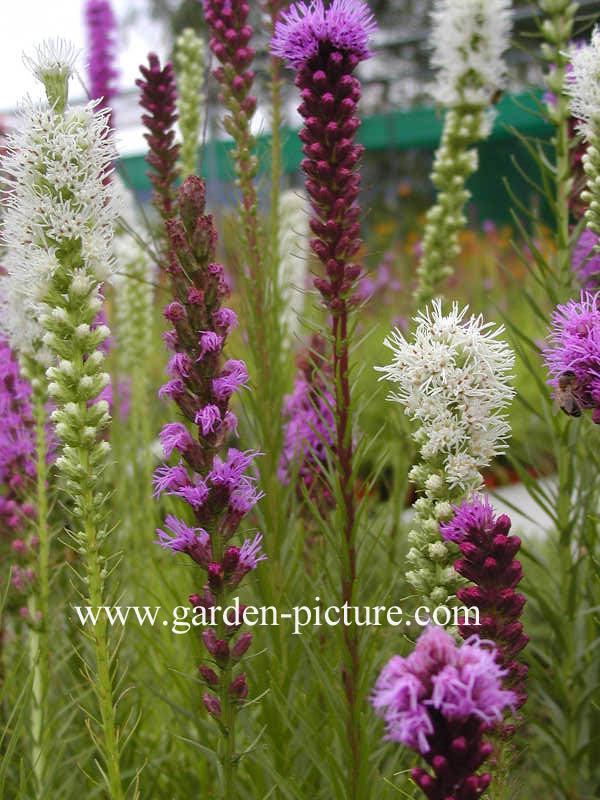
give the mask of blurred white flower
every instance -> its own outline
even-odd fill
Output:
[[[597,140],[600,130],[600,30],[597,26],[592,33],[590,44],[571,50],[571,70],[568,74],[565,84],[565,91],[571,98],[570,106],[573,116],[580,121],[580,130],[588,141]]]
[[[447,107],[462,105],[485,107],[489,106],[496,91],[504,87],[506,80],[506,70],[502,55],[508,47],[512,21],[511,0],[436,0],[432,16],[432,44],[434,49],[432,63],[438,70],[437,80],[431,92],[436,101]]]
[[[280,203],[279,278],[279,288],[282,306],[281,323],[287,346],[291,344],[299,327],[299,319],[304,307],[304,293],[310,248],[309,212],[307,198],[296,190],[289,190],[281,194]]]

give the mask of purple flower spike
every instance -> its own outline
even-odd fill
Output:
[[[280,483],[289,484],[293,476],[297,478],[297,494],[300,500],[304,497],[304,492],[308,491],[312,499],[325,506],[332,505],[332,494],[327,484],[326,474],[330,458],[329,453],[334,450],[335,435],[334,398],[325,384],[325,379],[331,379],[330,368],[325,358],[325,343],[321,336],[313,335],[309,349],[298,357],[299,373],[295,380],[293,393],[284,398],[284,441],[277,476]]]
[[[522,577],[521,563],[514,558],[522,544],[518,537],[510,535],[511,522],[507,514],[496,517],[487,497],[476,496],[455,509],[455,517],[440,526],[442,537],[459,545],[463,556],[454,563],[455,570],[475,585],[458,588],[457,597],[466,607],[479,608],[479,626],[466,619],[459,627],[460,635],[467,640],[475,633],[496,644],[498,663],[506,672],[503,682],[504,687],[515,692],[517,709],[526,702],[525,680],[528,667],[519,660],[519,654],[529,641],[520,620],[526,598],[515,590]],[[508,735],[515,729],[507,726],[505,730]]]
[[[116,31],[117,27],[116,20],[109,0],[87,0],[85,8],[85,17],[88,36],[90,95],[94,99],[102,99],[98,107],[105,108],[111,106],[112,99],[117,94],[116,83],[119,74],[115,66]],[[110,127],[114,127],[113,114],[111,109],[110,122]]]
[[[174,186],[179,171],[176,165],[180,146],[174,143],[175,132],[174,126],[177,119],[176,108],[176,100],[177,96],[174,72],[170,62],[163,69],[156,54],[150,53],[148,57],[149,66],[139,66],[144,79],[137,79],[136,84],[141,90],[140,105],[149,113],[142,115],[142,122],[149,132],[145,134],[150,150],[146,160],[151,169],[148,174],[155,189],[153,201],[158,211],[165,220],[172,215],[174,206]]]
[[[586,228],[579,238],[574,248],[571,266],[582,288],[589,290],[595,290],[600,288],[600,253],[596,249],[598,242],[598,236],[592,231]]]
[[[229,448],[225,459],[219,455],[232,432],[237,432],[237,417],[228,407],[231,395],[238,389],[247,385],[249,377],[245,362],[238,360],[221,361],[228,333],[237,323],[237,316],[229,309],[220,307],[222,298],[229,293],[223,266],[214,261],[217,236],[211,215],[205,214],[206,188],[203,180],[191,175],[178,190],[175,214],[164,223],[169,247],[168,272],[173,300],[163,313],[172,327],[165,339],[172,352],[168,368],[173,378],[159,393],[175,402],[185,422],[175,422],[165,425],[159,437],[167,458],[177,449],[183,457],[177,466],[164,465],[156,470],[153,481],[156,496],[164,491],[185,501],[198,527],[188,525],[169,514],[166,521],[167,532],[158,529],[159,543],[170,551],[186,552],[206,572],[203,594],[194,593],[188,597],[195,608],[227,607],[231,590],[266,557],[261,551],[261,534],[240,546],[224,546],[235,534],[244,516],[248,514],[262,495],[254,486],[254,477],[246,474],[257,453]],[[222,699],[226,698],[228,708],[244,699],[248,691],[245,676],[231,674],[230,639],[240,625],[230,625],[226,640],[217,639],[213,630],[204,631],[203,639],[220,673],[205,665],[200,665],[200,673],[209,686],[218,688],[221,699],[209,693],[203,698],[209,714],[219,717]],[[227,0],[213,0],[225,19],[235,14]],[[239,659],[252,640],[250,635],[239,638],[234,659]]]
[[[571,299],[566,304],[558,306],[552,316],[552,325],[543,354],[550,376],[548,383],[554,387],[556,398],[564,412],[571,416],[581,416],[583,410],[593,409],[592,420],[596,423],[600,422],[600,313],[599,302],[600,294],[582,290],[579,300]]]
[[[36,544],[36,539],[23,536],[32,518],[36,517],[36,511],[29,502],[34,495],[37,472],[36,453],[36,428],[32,404],[33,396],[31,384],[22,374],[16,357],[5,339],[0,338],[0,418],[2,422],[0,429],[0,529],[4,534],[5,545],[0,552],[0,564],[3,574],[8,575],[11,564],[13,568],[13,587],[18,591],[28,591],[34,577],[15,563],[29,557]],[[55,438],[53,430],[48,423],[45,434],[48,464],[54,460]]]
[[[452,637],[440,628],[429,627],[419,638],[412,654],[406,658],[394,656],[383,669],[376,683],[371,702],[386,723],[387,738],[400,742],[421,754],[432,769],[433,774],[416,767],[410,774],[428,798],[476,798],[489,784],[489,774],[478,775],[477,771],[493,750],[492,745],[482,740],[484,732],[503,719],[504,710],[515,708],[517,700],[515,693],[501,688],[505,671],[498,665],[493,644],[473,636],[459,648]]]
[[[331,49],[353,54],[360,61],[369,58],[372,54],[368,46],[369,37],[377,30],[377,24],[368,6],[359,0],[334,0],[326,12],[322,0],[318,0],[308,5],[302,2],[292,4],[288,11],[284,11],[276,24],[271,46],[272,53],[288,62],[289,66],[297,70],[318,53],[320,47],[330,45]]]

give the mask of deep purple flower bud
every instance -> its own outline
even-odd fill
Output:
[[[248,688],[245,675],[246,674],[242,673],[237,676],[231,684],[229,690],[231,697],[236,698],[234,699],[242,700],[246,698],[248,693]]]
[[[224,667],[227,665],[230,656],[229,649],[227,642],[221,639],[217,639],[214,646],[214,652],[212,653],[217,663],[220,667]]]
[[[185,310],[182,304],[176,301],[166,306],[163,312],[163,314],[168,321],[174,322],[185,319]]]
[[[223,583],[223,571],[221,565],[217,562],[213,562],[208,565],[208,582],[211,590],[217,593],[222,589]]]
[[[203,679],[209,686],[214,687],[219,686],[219,679],[216,673],[210,668],[201,664],[198,669]]]
[[[222,566],[225,578],[228,578],[235,570],[239,562],[240,550],[238,547],[228,547],[222,559]]]
[[[217,645],[217,639],[216,634],[213,628],[208,628],[202,632],[202,638],[205,645],[210,653],[214,656],[216,651]]]
[[[207,692],[203,697],[203,701],[206,708],[209,713],[214,716],[218,718],[221,714],[221,704],[219,699],[214,695]]]
[[[189,601],[194,608],[203,608],[208,610],[215,606],[215,599],[207,587],[205,585],[202,596],[197,593],[191,594],[189,597]]]
[[[231,650],[231,658],[238,661],[248,649],[252,641],[253,635],[248,632],[244,632],[238,637]]]

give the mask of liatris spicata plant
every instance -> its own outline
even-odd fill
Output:
[[[437,201],[427,214],[420,261],[417,272],[419,280],[415,294],[417,305],[423,305],[431,300],[441,282],[453,272],[453,262],[459,252],[458,232],[466,223],[463,209],[470,196],[465,186],[467,180],[477,168],[478,158],[475,145],[486,138],[491,130],[493,115],[490,110],[496,93],[504,88],[506,71],[502,55],[508,47],[511,24],[511,0],[436,0],[432,17],[433,66],[438,70],[437,80],[432,90],[433,98],[446,109],[441,143],[434,160],[432,180],[438,192]]]
[[[260,277],[257,272],[261,262],[258,238],[258,208],[254,181],[258,168],[257,157],[253,155],[254,139],[250,131],[250,122],[256,108],[256,99],[251,93],[255,73],[250,67],[256,53],[250,44],[254,29],[248,24],[249,6],[245,0],[234,2],[227,0],[203,0],[204,13],[211,37],[209,43],[210,49],[221,65],[212,72],[220,87],[220,100],[229,113],[222,124],[237,144],[233,154],[238,185],[242,196],[241,210],[252,277],[256,280]]]
[[[600,256],[598,244],[599,236],[592,231],[587,229],[582,232],[574,246],[571,264],[572,269],[576,276],[581,288],[592,291],[600,287]]]
[[[331,461],[330,454],[334,449],[335,422],[334,413],[334,399],[327,387],[332,380],[325,356],[326,342],[316,334],[311,339],[310,347],[297,357],[299,372],[295,380],[293,393],[284,398],[284,443],[277,476],[282,483],[289,484],[292,479],[296,479],[298,496],[301,501],[305,492],[321,508],[331,507],[334,503],[330,479],[328,475]]]
[[[526,702],[525,679],[528,667],[517,659],[529,640],[520,621],[526,598],[515,590],[523,575],[521,563],[515,559],[521,544],[519,537],[510,534],[511,520],[505,513],[496,517],[487,497],[475,496],[454,509],[454,518],[440,526],[443,539],[457,543],[462,555],[454,564],[455,570],[474,585],[457,589],[457,599],[467,607],[479,608],[479,626],[470,619],[459,625],[459,634],[466,640],[473,634],[494,642],[497,648],[497,661],[506,673],[503,679],[504,688],[514,690],[516,710]]]
[[[280,195],[279,217],[281,228],[281,234],[279,238],[279,275],[279,295],[281,303],[281,327],[285,343],[289,349],[299,329],[299,319],[304,307],[304,292],[306,284],[307,266],[309,255],[309,219],[306,197],[294,190],[288,190]]]
[[[137,79],[136,84],[141,90],[140,105],[149,113],[142,115],[142,122],[149,131],[144,135],[151,151],[145,158],[151,169],[148,175],[154,187],[153,203],[164,221],[174,213],[174,202],[175,182],[179,173],[177,165],[179,153],[179,145],[174,143],[175,133],[174,126],[177,119],[176,106],[177,94],[173,68],[170,62],[162,69],[158,56],[151,52],[148,56],[149,66],[139,66],[144,79]]]
[[[578,128],[588,146],[582,158],[583,168],[587,177],[587,190],[581,193],[581,199],[587,206],[584,215],[588,229],[599,236],[600,232],[600,91],[599,87],[600,73],[600,29],[595,28],[589,45],[575,49],[571,57],[569,78],[566,83],[565,92],[571,97],[570,106],[571,112],[579,121]]]
[[[386,738],[399,742],[421,754],[431,769],[431,773],[418,766],[411,770],[411,776],[429,800],[476,800],[491,783],[490,773],[476,773],[493,751],[493,745],[484,739],[485,731],[502,721],[504,709],[515,709],[516,697],[513,692],[502,688],[502,680],[506,673],[497,662],[494,644],[473,636],[458,647],[452,636],[443,630],[432,626],[421,634],[412,653],[407,657],[393,656],[380,673],[372,697],[373,706],[386,722]]]
[[[361,246],[359,218],[360,210],[357,200],[360,178],[357,168],[364,148],[354,141],[360,123],[355,111],[361,94],[359,80],[352,74],[359,63],[370,57],[369,38],[377,27],[367,5],[359,0],[336,0],[326,9],[320,0],[308,6],[303,3],[292,4],[276,23],[270,52],[283,59],[296,73],[295,82],[301,93],[302,102],[298,109],[305,122],[300,134],[305,157],[302,162],[312,209],[310,224],[314,236],[311,245],[326,273],[314,281],[330,314],[334,397],[336,486],[332,487],[336,503],[336,527],[341,535],[340,561],[342,565],[342,602],[352,603],[355,596],[357,576],[356,538],[357,531],[349,356],[351,328],[349,320],[355,286],[361,272],[360,265],[351,261]],[[354,628],[346,628],[343,633],[348,663],[344,665],[343,679],[347,708],[347,728],[350,760],[349,795],[356,799],[364,789],[366,772],[362,752],[359,691],[360,669],[358,634]]]
[[[9,142],[9,151],[4,166],[10,182],[4,233],[9,250],[12,279],[21,283],[23,293],[33,292],[39,304],[41,325],[45,328],[44,343],[55,356],[57,365],[47,368],[48,390],[57,407],[52,415],[63,449],[56,463],[73,508],[73,527],[69,533],[86,571],[82,577],[88,605],[95,607],[105,605],[106,557],[103,552],[110,527],[107,521],[106,495],[99,489],[99,478],[105,466],[109,444],[98,437],[109,421],[106,402],[94,402],[110,378],[101,368],[104,357],[99,348],[110,332],[103,324],[91,329],[102,304],[100,285],[110,273],[112,228],[116,217],[110,186],[104,180],[115,153],[110,137],[107,111],[97,111],[93,102],[83,109],[71,109],[67,104],[69,78],[72,72],[75,56],[68,46],[49,43],[39,48],[36,60],[31,62],[34,73],[44,84],[50,107],[46,109],[27,106],[22,113],[22,128]],[[96,668],[86,667],[100,706],[102,734],[90,727],[91,734],[105,761],[101,771],[113,800],[123,798],[119,761],[119,746],[113,698],[113,683],[106,620],[101,618],[90,635],[95,647]]]
[[[241,547],[229,544],[241,522],[261,497],[248,471],[256,454],[229,448],[224,459],[218,454],[232,432],[237,431],[237,420],[228,403],[237,390],[247,386],[248,374],[244,361],[230,359],[222,364],[222,353],[227,336],[237,322],[235,313],[221,304],[228,291],[222,265],[213,262],[217,235],[210,215],[205,214],[205,182],[196,176],[189,176],[177,194],[178,215],[166,222],[170,246],[168,270],[174,299],[163,311],[172,327],[164,336],[172,355],[167,367],[172,379],[159,391],[177,404],[186,422],[168,423],[159,436],[167,459],[175,451],[181,456],[178,464],[159,466],[154,475],[155,495],[163,493],[182,498],[189,506],[194,522],[190,524],[171,515],[165,520],[168,531],[158,530],[159,540],[163,547],[189,555],[205,572],[207,582],[201,595],[192,595],[190,600],[194,606],[209,608],[216,604],[223,609],[230,604],[230,597],[241,581],[265,556],[261,554],[261,534],[244,541]],[[234,674],[238,662],[249,646],[252,638],[250,633],[237,634],[239,625],[227,625],[221,616],[217,628],[204,631],[203,640],[219,671],[219,675],[210,667],[201,665],[200,674],[211,690],[203,696],[206,708],[217,720],[223,735],[222,765],[225,797],[233,797],[236,757],[236,711],[249,692],[244,673]],[[192,435],[190,425],[198,426]]]
[[[592,409],[592,422],[600,424],[600,313],[599,302],[600,294],[582,290],[579,300],[571,299],[566,304],[558,305],[552,316],[552,325],[543,354],[550,377],[548,383],[554,388],[554,396],[562,409],[567,415],[577,417],[582,415],[582,411]]]
[[[424,599],[436,605],[449,602],[461,581],[451,566],[457,550],[440,539],[439,524],[452,516],[451,503],[456,504],[482,485],[481,469],[498,453],[504,451],[510,430],[504,411],[515,393],[508,383],[515,357],[505,342],[498,338],[503,331],[503,326],[491,331],[492,323],[484,323],[482,316],[466,318],[468,306],[459,311],[456,302],[448,315],[443,315],[441,300],[435,300],[431,307],[415,316],[417,328],[410,342],[397,328],[383,342],[393,352],[393,362],[387,366],[375,368],[396,388],[387,398],[404,405],[406,414],[416,423],[415,438],[422,461],[411,469],[410,476],[423,494],[414,504],[415,518],[408,539],[411,546],[407,559],[413,568],[405,576]]]
[[[114,120],[111,102],[117,91],[115,83],[119,73],[115,65],[116,31],[117,26],[110,0],[87,0],[85,7],[85,17],[88,39],[88,55],[89,59],[88,70],[90,83],[89,92],[91,98],[99,100],[98,108],[109,108],[108,125],[114,128]]]
[[[244,260],[240,276],[246,283],[243,299],[247,335],[257,375],[258,392],[262,392],[273,383],[273,372],[279,362],[277,347],[281,337],[273,335],[277,321],[277,308],[279,301],[273,290],[276,273],[270,269],[265,256],[258,212],[258,199],[254,182],[258,171],[258,160],[254,152],[255,140],[251,132],[251,121],[256,109],[256,98],[252,93],[254,72],[251,68],[255,53],[250,43],[253,35],[253,27],[248,24],[249,4],[244,0],[232,3],[228,0],[202,0],[205,17],[210,33],[209,47],[220,64],[212,72],[220,87],[219,100],[228,112],[223,121],[223,128],[234,138],[235,146],[232,155],[240,198],[239,210],[242,230],[242,256]],[[270,398],[266,393],[261,400],[266,404]],[[267,296],[270,290],[273,294],[269,303]]]
[[[177,107],[182,141],[180,151],[181,175],[183,179],[196,172],[197,153],[203,116],[202,108],[205,101],[203,92],[205,63],[204,44],[192,28],[186,28],[176,41],[175,62],[177,73],[177,86],[178,94]]]

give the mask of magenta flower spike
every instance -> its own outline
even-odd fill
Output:
[[[310,197],[313,213],[310,224],[315,237],[310,243],[323,265],[326,277],[315,279],[315,285],[336,317],[344,314],[354,284],[360,273],[360,267],[350,261],[360,248],[358,192],[360,181],[357,167],[364,148],[353,140],[361,122],[356,115],[357,104],[361,94],[359,80],[352,75],[358,63],[371,55],[368,45],[369,37],[376,29],[376,24],[366,4],[358,0],[335,0],[327,10],[320,1],[308,6],[303,3],[293,4],[276,24],[270,51],[285,60],[297,73],[295,82],[301,92],[302,102],[298,110],[306,122],[300,133],[305,156],[302,167],[307,176],[306,187]]]
[[[331,376],[325,356],[325,342],[322,337],[315,334],[306,353],[302,353],[297,357],[298,371],[292,393],[284,398],[284,441],[278,469],[278,480],[286,486],[295,476],[298,499],[303,500],[305,490],[311,499],[324,509],[333,505],[332,491],[325,476],[329,463],[329,453],[335,446],[334,398],[325,384],[325,379],[330,380]]]
[[[459,545],[462,555],[454,564],[455,570],[474,585],[458,588],[457,593],[458,600],[467,607],[476,606],[479,610],[479,624],[459,624],[459,633],[465,640],[474,634],[496,643],[498,663],[506,673],[503,679],[504,687],[515,691],[516,701],[515,708],[519,708],[526,702],[525,680],[528,669],[519,659],[519,655],[529,640],[520,621],[526,598],[515,590],[523,575],[520,562],[514,559],[522,543],[519,537],[510,534],[511,519],[505,514],[496,517],[487,497],[475,497],[455,509],[455,515],[450,521],[439,525],[442,537]]]
[[[589,229],[585,229],[580,236],[574,246],[571,267],[576,276],[579,283],[583,289],[593,291],[598,289],[600,285],[600,254],[597,249],[598,243],[598,235]]]
[[[179,171],[176,166],[180,146],[174,143],[175,133],[174,126],[177,119],[176,108],[177,93],[173,68],[170,62],[162,69],[157,54],[151,53],[148,56],[149,66],[139,66],[144,79],[137,79],[136,84],[141,90],[140,105],[149,113],[142,115],[142,122],[149,131],[145,135],[150,151],[146,159],[150,167],[149,177],[155,189],[153,201],[163,220],[167,220],[175,211],[174,203],[175,183]]]
[[[236,359],[222,360],[228,333],[238,324],[235,312],[220,305],[229,292],[223,267],[214,261],[217,236],[211,216],[205,213],[205,182],[192,174],[183,183],[176,196],[177,215],[168,219],[165,226],[169,246],[168,269],[173,299],[163,312],[171,327],[164,339],[172,354],[168,364],[169,380],[158,394],[177,404],[182,421],[167,423],[159,434],[166,459],[176,454],[178,463],[161,465],[154,473],[154,496],[165,494],[180,498],[187,504],[192,524],[168,514],[164,529],[158,529],[158,543],[165,549],[186,555],[203,570],[205,583],[202,594],[194,593],[189,597],[192,606],[208,610],[216,606],[227,608],[229,595],[264,558],[260,533],[236,546],[230,543],[242,520],[262,497],[249,470],[257,453],[230,448],[223,452],[229,438],[237,429],[237,419],[228,406],[233,395],[247,388],[249,376],[245,363]],[[207,665],[199,665],[200,678],[218,694],[208,692],[202,697],[208,713],[219,720],[230,742],[223,765],[225,796],[231,796],[235,758],[233,747],[236,710],[249,693],[244,673],[233,675],[233,667],[250,645],[251,633],[238,633],[240,625],[217,618],[217,627],[205,629],[202,639],[220,674]]]
[[[272,55],[282,58],[296,73],[295,82],[300,91],[302,101],[298,109],[305,122],[300,135],[304,157],[302,164],[311,205],[310,227],[314,236],[310,245],[322,264],[322,274],[313,281],[330,313],[333,415],[335,420],[334,445],[336,482],[332,494],[339,506],[335,511],[340,540],[340,578],[342,603],[352,604],[358,576],[356,549],[356,496],[353,427],[350,379],[350,339],[349,313],[359,300],[354,291],[362,268],[353,260],[361,246],[358,197],[360,182],[358,167],[364,147],[354,141],[360,122],[357,115],[357,104],[361,94],[359,80],[352,74],[359,63],[370,56],[369,37],[376,31],[376,24],[368,7],[362,0],[334,0],[326,10],[322,0],[316,0],[309,6],[302,2],[291,5],[276,22],[270,48]],[[360,712],[361,661],[357,631],[349,629],[345,637],[345,662],[342,675],[348,721],[350,762],[348,774],[349,794],[358,797],[365,784],[364,741],[355,721]]]
[[[17,537],[31,513],[25,499],[32,486],[36,473],[35,456],[36,458],[35,423],[31,403],[32,390],[30,384],[21,374],[17,360],[6,340],[0,338],[0,418],[2,422],[0,429],[0,521],[1,529]]]
[[[30,536],[31,523],[37,518],[37,510],[31,502],[35,494],[37,474],[37,443],[33,393],[31,385],[22,373],[15,355],[5,339],[0,338],[0,433],[0,533],[0,564],[13,565],[12,588],[19,594],[28,592],[36,575],[30,565],[35,561],[37,548],[39,543],[37,535]],[[49,422],[46,427],[46,460],[51,464],[55,456],[55,439]],[[0,580],[0,591],[4,588]]]
[[[600,311],[599,304],[600,292],[581,291],[580,300],[572,299],[562,305],[558,305],[552,316],[552,326],[542,353],[550,376],[548,383],[554,388],[554,395],[563,411],[570,416],[578,417],[586,410],[592,410],[592,421],[600,424]]]
[[[472,636],[459,647],[451,636],[440,628],[430,627],[419,637],[413,652],[407,657],[393,656],[380,673],[371,698],[372,705],[386,723],[386,738],[401,743],[422,755],[432,772],[416,766],[410,775],[429,800],[475,800],[491,783],[490,773],[477,774],[478,770],[493,751],[493,745],[483,739],[485,732],[502,721],[504,711],[515,707],[517,700],[513,692],[502,688],[502,679],[506,673],[498,664],[493,643]]]
[[[212,72],[220,86],[219,100],[230,112],[224,123],[225,130],[235,139],[237,150],[234,155],[237,173],[241,186],[245,211],[250,213],[257,200],[252,182],[257,170],[256,158],[250,155],[253,145],[253,138],[250,132],[250,121],[256,108],[256,98],[251,93],[255,73],[250,67],[256,53],[250,44],[254,29],[248,24],[249,4],[243,0],[203,0],[204,14],[211,35],[209,47],[221,65]]]
[[[117,93],[116,82],[119,74],[115,64],[115,56],[117,24],[110,0],[87,0],[85,7],[85,17],[88,39],[88,44],[90,95],[92,99],[100,99],[99,108],[109,108],[112,104],[112,100]],[[114,128],[114,116],[111,108],[109,120],[109,127]]]

